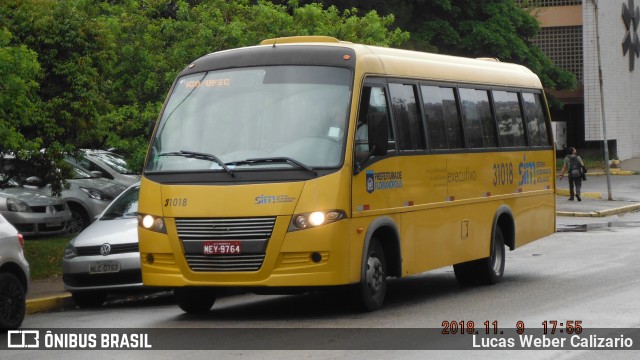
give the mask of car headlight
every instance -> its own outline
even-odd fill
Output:
[[[77,251],[75,247],[70,243],[68,243],[64,250],[64,255],[62,256],[66,259],[71,259],[77,256]]]
[[[293,215],[288,231],[294,231],[316,227],[338,221],[347,218],[346,213],[342,210],[329,210],[325,211],[318,211]]]
[[[32,209],[28,204],[21,200],[13,198],[8,198],[7,201],[7,207],[9,211],[18,212],[32,212]]]
[[[146,214],[139,213],[137,217],[138,222],[138,226],[151,231],[162,233],[166,234],[166,228],[163,217]]]
[[[99,190],[91,188],[80,187],[81,190],[88,194],[90,198],[96,199],[98,200],[109,201],[113,200],[113,197]]]

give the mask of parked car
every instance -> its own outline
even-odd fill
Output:
[[[141,176],[130,170],[126,161],[121,155],[105,150],[93,150],[85,149],[83,152],[84,157],[79,159],[67,158],[68,161],[75,163],[90,171],[91,173],[114,181],[122,184],[126,186],[130,186],[140,180]]]
[[[142,280],[137,230],[138,200],[140,184],[136,183],[121,194],[108,206],[95,222],[70,241],[65,249],[62,266],[64,287],[70,292],[77,305],[83,307],[91,307],[100,306],[105,300],[109,293],[142,288]]]
[[[62,189],[60,198],[67,202],[72,218],[69,231],[73,233],[78,233],[90,225],[101,212],[108,206],[111,201],[126,189],[126,186],[113,181],[98,177],[90,173],[81,167],[73,164],[74,177],[66,180],[71,187]],[[41,178],[33,177],[26,178],[26,186],[39,189],[51,194],[51,186],[48,184],[42,184]]]
[[[24,318],[26,309],[26,295],[29,285],[29,265],[24,256],[23,250],[24,242],[22,235],[0,214],[0,329],[5,330],[9,330],[16,329],[20,327]]]
[[[0,173],[0,213],[8,221],[24,236],[51,235],[68,233],[72,218],[71,213],[67,204],[63,199],[55,198],[41,191],[27,188],[20,186],[15,180],[6,178]]]

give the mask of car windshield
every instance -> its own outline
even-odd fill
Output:
[[[117,172],[121,174],[133,174],[133,172],[129,169],[127,164],[123,157],[116,154],[104,152],[96,152],[89,155],[102,161],[108,166]]]
[[[8,177],[4,174],[0,173],[0,188],[11,188],[20,187],[19,183],[13,179]]]
[[[344,148],[351,88],[351,71],[345,68],[318,66],[267,66],[191,74],[178,79],[165,107],[152,144],[151,153],[145,168],[145,172],[206,171],[255,170],[332,168],[340,165]]]
[[[129,188],[108,206],[99,220],[109,220],[121,218],[127,218],[136,217],[138,213],[139,184]]]
[[[68,161],[72,166],[73,170],[72,175],[73,173],[73,179],[82,179],[97,178],[97,176],[95,176],[88,171]]]

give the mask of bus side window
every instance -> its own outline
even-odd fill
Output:
[[[546,146],[550,145],[548,133],[547,125],[542,105],[541,96],[540,94],[522,93],[526,119],[529,144],[532,146]]]
[[[355,147],[356,159],[359,163],[363,162],[375,153],[379,155],[387,152],[387,146],[383,149],[374,149],[374,139],[370,139],[370,134],[374,132],[379,132],[381,136],[386,136],[389,150],[395,150],[395,141],[393,135],[392,127],[388,118],[388,111],[384,87],[364,87],[362,93],[358,122],[356,126]],[[376,124],[388,124],[388,129],[379,130],[375,128]]]
[[[525,146],[525,137],[524,130],[518,97],[517,93],[504,91],[493,91],[493,95],[497,121],[498,121],[498,127],[500,146],[505,147],[520,147]]]
[[[482,127],[475,91],[474,89],[460,88],[459,90],[461,106],[462,111],[464,115],[464,123],[467,143],[470,148],[481,148],[484,146],[483,142]]]
[[[400,84],[396,83],[390,83],[389,88],[392,101],[392,105],[395,122],[398,132],[397,137],[399,150],[422,150],[426,149],[426,144],[424,134],[424,130],[421,118],[418,112],[416,101],[417,96],[413,85]]]
[[[436,86],[430,86],[422,85],[421,89],[426,117],[428,126],[428,136],[431,148],[440,150],[448,148],[448,143],[446,135],[446,127],[444,121],[444,114],[442,105],[442,101],[440,93],[440,88]]]
[[[461,103],[465,121],[464,123],[466,131],[467,140],[469,148],[497,147],[497,141],[495,133],[495,123],[492,117],[487,90],[480,90],[464,88],[459,89]]]

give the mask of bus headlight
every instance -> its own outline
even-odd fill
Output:
[[[323,225],[337,221],[341,220],[347,217],[345,212],[342,210],[330,210],[326,211],[319,211],[307,213],[297,214],[293,215],[291,223],[289,227],[288,231],[294,231],[311,228]]]
[[[166,229],[163,217],[146,214],[138,214],[137,218],[138,222],[138,226],[151,231],[162,233],[166,234]]]

